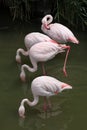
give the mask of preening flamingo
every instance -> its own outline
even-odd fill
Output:
[[[27,56],[28,56],[28,50],[35,44],[40,42],[49,41],[53,40],[46,35],[38,32],[33,32],[28,34],[27,34],[24,39],[24,42],[27,50],[25,52],[25,50],[21,48],[17,49],[16,54],[16,61],[19,63],[21,63],[21,58],[20,53],[22,53],[22,55]]]
[[[31,67],[25,64],[21,66],[21,70],[20,77],[22,81],[25,81],[25,69],[24,71],[25,67],[28,71],[33,72],[37,71],[37,66],[38,68],[37,63],[40,62],[45,62],[49,60],[54,58],[57,54],[66,51],[64,50],[66,45],[61,45],[61,46],[56,43],[52,42],[41,42],[37,44],[36,44],[30,48],[30,50],[28,52],[29,57],[33,67]],[[45,72],[44,68],[43,71],[44,75],[46,75]],[[64,63],[64,67],[65,69],[65,65]]]
[[[29,106],[35,106],[39,101],[39,96],[43,96],[47,97],[47,98],[51,96],[56,95],[64,90],[68,89],[72,89],[72,86],[69,85],[65,83],[58,80],[57,79],[50,76],[40,76],[36,78],[32,81],[31,85],[31,89],[34,99],[32,102],[28,99],[27,98],[22,100],[20,104],[20,106],[18,110],[19,116],[23,118],[25,117],[25,109],[24,105],[25,101]]]
[[[79,42],[70,29],[63,25],[59,23],[52,23],[51,25],[52,20],[53,22],[53,17],[49,14],[50,15],[45,15],[47,16],[43,17],[42,21],[41,30],[50,37],[54,40],[58,42],[59,43],[65,43],[70,42],[78,44]],[[68,55],[70,50],[70,46],[66,46],[64,47],[68,50],[67,51],[65,59],[65,62],[67,62]],[[67,76],[67,74],[65,70],[62,71],[64,71],[66,76]]]
[[[60,43],[63,43],[70,42],[78,44],[79,42],[70,29],[63,25],[59,23],[52,23],[51,25],[52,20],[53,22],[53,17],[49,14],[50,15],[46,15],[46,16],[42,18],[42,21],[41,30],[50,37],[54,40]]]

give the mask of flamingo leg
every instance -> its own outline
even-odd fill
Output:
[[[48,98],[44,97],[44,106],[43,107],[44,111],[47,111],[47,99]]]
[[[42,64],[42,69],[43,75],[46,75],[46,72],[43,61],[41,64]]]
[[[47,111],[47,99],[48,98],[44,97],[44,106],[43,107],[44,111]],[[46,75],[46,71],[44,65],[43,61],[42,63],[41,61],[42,67],[42,71],[43,75]]]
[[[52,105],[51,106],[51,101],[48,99],[50,98],[44,97],[44,104],[43,108],[45,112],[50,109],[51,109]]]
[[[70,49],[70,46],[66,46],[63,48],[67,49],[66,55],[63,68],[64,75],[67,76],[66,67],[66,65],[69,53]]]
[[[47,98],[48,105],[48,109],[51,109],[52,107],[52,106],[51,102],[49,98]]]

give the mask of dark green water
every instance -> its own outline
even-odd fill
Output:
[[[67,78],[63,76],[62,69],[63,63],[65,55],[65,53],[61,55],[56,56],[53,60],[49,61],[46,64],[47,74],[57,78],[62,81],[66,82],[72,85],[73,89],[69,91],[66,91],[62,93],[57,96],[51,97],[52,104],[53,104],[51,112],[44,113],[42,108],[43,104],[43,99],[41,96],[39,103],[35,107],[31,108],[26,105],[26,118],[23,120],[20,119],[18,115],[18,109],[21,99],[26,97],[31,99],[32,100],[33,98],[30,89],[30,84],[33,79],[38,76],[42,74],[41,70],[39,65],[38,71],[34,73],[27,73],[27,81],[26,83],[22,83],[19,77],[20,71],[19,67],[16,62],[15,59],[16,51],[19,47],[24,48],[25,48],[23,40],[24,40],[24,37],[27,33],[40,30],[40,26],[32,25],[28,26],[19,26],[11,28],[7,30],[0,31],[0,130],[20,130],[24,129],[29,130],[87,130],[87,100],[86,102],[87,96],[87,34],[85,33],[76,33],[77,36],[80,41],[80,44],[78,45],[71,44],[71,49],[68,60],[67,64],[67,68],[68,76]],[[27,57],[22,56],[22,63],[25,63],[30,64],[30,63]]]

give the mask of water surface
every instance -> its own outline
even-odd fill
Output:
[[[69,91],[66,91],[62,93],[57,96],[51,97],[52,106],[52,110],[47,112],[44,112],[42,108],[43,106],[43,99],[41,96],[39,102],[35,107],[31,108],[26,105],[26,118],[24,119],[20,119],[18,115],[18,109],[21,99],[26,97],[31,99],[29,100],[33,100],[33,99],[30,88],[31,81],[36,77],[42,74],[41,68],[40,67],[40,63],[39,66],[38,71],[34,73],[30,73],[26,72],[27,74],[27,81],[26,83],[22,83],[19,77],[20,73],[20,66],[16,63],[15,59],[16,51],[20,47],[25,49],[24,42],[24,37],[27,33],[40,30],[40,25],[30,24],[31,25],[19,26],[15,26],[6,30],[1,30],[0,33],[0,130],[20,130],[24,129],[29,130],[83,130],[87,130],[87,105],[86,101],[87,97],[87,35],[85,32],[81,32],[75,33],[78,38],[81,44],[77,45],[68,43],[71,45],[71,49],[68,60],[67,65],[67,70],[68,76],[67,78],[63,76],[62,69],[63,63],[65,55],[65,53],[60,55],[56,56],[53,60],[49,61],[45,64],[48,75],[50,75],[57,78],[62,81],[66,82],[72,85],[73,89]],[[26,57],[22,56],[22,63],[25,63],[30,64],[28,57]]]

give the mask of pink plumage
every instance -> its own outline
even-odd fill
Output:
[[[78,44],[79,42],[70,29],[63,25],[59,23],[52,23],[51,25],[52,20],[53,22],[53,17],[51,15],[47,15],[43,17],[42,22],[41,28],[43,32],[53,39],[54,40],[60,43],[63,43],[70,42]]]
[[[27,34],[24,39],[24,43],[25,45],[27,50],[25,50],[21,48],[17,49],[16,54],[16,61],[19,63],[21,63],[21,57],[20,53],[22,53],[22,55],[27,56],[28,56],[28,52],[31,47],[36,44],[40,42],[45,42],[43,41],[47,42],[45,41],[51,41],[52,39],[46,35],[38,32],[33,32],[28,34]]]
[[[22,100],[20,104],[20,106],[18,110],[19,116],[23,118],[25,118],[25,109],[24,105],[25,101],[29,106],[35,106],[39,101],[39,96],[43,96],[48,97],[55,95],[63,91],[63,90],[72,89],[72,86],[63,82],[59,81],[59,80],[50,76],[40,76],[36,78],[32,81],[31,85],[31,89],[33,96],[34,100],[32,102],[28,99],[27,98]]]
[[[45,62],[52,59],[59,53],[65,52],[65,45],[61,45],[61,47],[59,44],[52,42],[41,42],[37,44],[36,44],[33,46],[32,46],[28,52],[29,57],[32,64],[32,67],[29,66],[25,64],[21,66],[21,71],[20,76],[23,82],[24,80],[25,82],[25,70],[23,69],[27,69],[29,72],[33,72],[37,71],[38,67],[37,63],[40,62]]]

